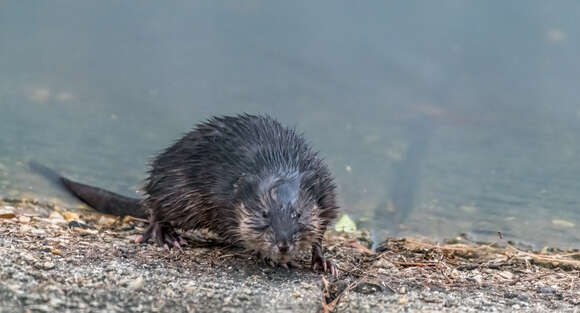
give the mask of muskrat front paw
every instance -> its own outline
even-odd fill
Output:
[[[339,272],[337,267],[335,263],[331,260],[326,258],[326,257],[319,255],[313,255],[312,260],[312,264],[311,266],[313,271],[318,271],[316,270],[320,269],[324,272],[326,272],[331,273],[334,277],[338,277]]]
[[[146,243],[149,239],[153,238],[159,246],[169,249],[171,247],[176,248],[182,251],[182,246],[186,244],[185,240],[183,240],[171,226],[167,224],[157,223],[159,222],[152,222],[148,227],[143,234],[136,239],[136,243]]]
[[[272,267],[276,267],[276,263],[269,257],[263,256],[261,258],[262,262],[263,262],[267,265],[271,266]]]

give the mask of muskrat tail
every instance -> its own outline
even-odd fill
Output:
[[[125,216],[127,215],[138,218],[147,218],[147,214],[140,204],[140,200],[123,196],[103,189],[76,182],[61,176],[53,170],[37,162],[31,161],[29,167],[36,172],[53,182],[58,184],[70,192],[79,199],[96,210],[101,213],[119,216]]]

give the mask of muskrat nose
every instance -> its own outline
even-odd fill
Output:
[[[289,251],[289,247],[287,243],[279,243],[278,245],[278,249],[280,253],[287,253]]]

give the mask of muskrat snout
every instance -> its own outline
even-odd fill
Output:
[[[285,254],[289,252],[290,248],[289,244],[286,242],[282,242],[277,244],[278,251],[282,254]]]

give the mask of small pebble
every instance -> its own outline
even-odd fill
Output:
[[[32,228],[29,230],[31,234],[38,235],[43,235],[47,232],[43,229],[36,228]]]
[[[47,305],[28,305],[27,308],[28,311],[26,312],[52,312],[55,310]]]
[[[482,276],[480,275],[475,275],[472,277],[473,281],[474,281],[479,285],[481,286],[483,282],[482,280]]]
[[[517,299],[523,302],[528,302],[529,300],[529,298],[525,295],[521,294],[517,296]]]
[[[73,220],[69,222],[68,225],[69,228],[78,228],[87,229],[89,228],[88,225],[85,224],[77,221],[75,220]]]
[[[176,295],[177,294],[173,291],[174,290],[168,287],[167,289],[166,287],[165,294],[166,296],[171,297],[175,297]]]
[[[503,271],[498,273],[501,277],[509,280],[513,279],[514,275],[514,274],[508,271]]]
[[[59,213],[55,211],[54,211],[49,215],[49,219],[50,223],[55,224],[62,224],[66,223],[66,221],[63,216]]]
[[[31,264],[35,263],[37,260],[32,256],[28,254],[22,254],[21,256],[22,260],[23,260],[28,263]]]
[[[73,212],[67,211],[63,213],[63,215],[64,219],[68,222],[72,220],[79,220],[80,218],[79,214]]]
[[[383,258],[379,258],[374,264],[374,266],[379,268],[388,269],[395,268],[395,265],[392,263]]]
[[[538,290],[539,293],[548,294],[552,294],[556,292],[556,291],[553,287],[549,286],[547,287],[540,287]]]
[[[516,298],[517,296],[518,295],[512,292],[507,291],[504,293],[504,297],[510,299]]]
[[[115,223],[117,220],[118,219],[114,218],[108,216],[104,216],[104,215],[100,217],[98,221],[98,224],[104,226],[109,226]]]
[[[184,286],[184,290],[189,293],[196,293],[198,289],[198,288],[193,282]]]
[[[30,223],[31,219],[31,217],[27,216],[20,216],[18,220],[18,222],[22,224],[26,224]]]
[[[55,264],[52,262],[48,261],[42,264],[42,268],[45,270],[50,270],[55,268]]]
[[[128,283],[128,288],[132,290],[136,290],[142,288],[144,284],[143,278],[140,276]]]
[[[356,292],[364,294],[372,294],[378,292],[382,292],[384,288],[380,285],[376,283],[368,282],[361,282],[354,288],[352,289]]]

